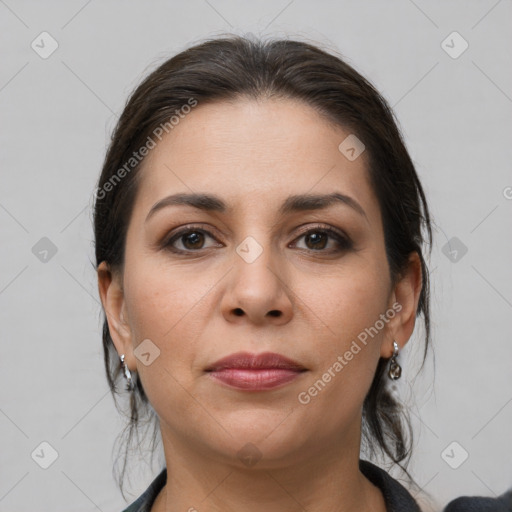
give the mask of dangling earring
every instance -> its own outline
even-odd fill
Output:
[[[134,383],[132,377],[131,372],[127,366],[124,360],[125,360],[125,356],[123,353],[120,357],[121,365],[124,375],[127,381],[127,385],[126,390],[129,391],[133,391],[134,387]]]
[[[396,359],[399,351],[397,342],[393,340],[393,353],[390,362],[388,374],[389,378],[393,380],[396,380],[400,378],[402,370],[401,366],[397,363]]]

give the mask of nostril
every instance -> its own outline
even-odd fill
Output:
[[[235,315],[240,316],[244,315],[243,314],[243,313],[242,309],[238,308],[237,307],[234,311]]]
[[[277,317],[281,316],[281,312],[277,310],[273,310],[268,313],[271,316]]]

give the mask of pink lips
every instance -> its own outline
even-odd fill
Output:
[[[227,385],[238,389],[255,391],[268,390],[280,386],[293,380],[306,370],[303,366],[296,362],[279,354],[269,352],[255,355],[245,352],[238,352],[222,359],[208,367],[205,371],[209,373],[211,377],[215,378]]]

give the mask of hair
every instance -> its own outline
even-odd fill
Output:
[[[144,159],[134,159],[155,135],[173,128],[172,118],[187,105],[236,100],[240,98],[259,99],[292,99],[314,108],[326,120],[356,135],[365,146],[370,184],[377,197],[382,217],[386,252],[392,284],[396,283],[407,268],[410,255],[415,252],[420,256],[422,284],[416,316],[423,315],[425,330],[422,368],[425,361],[430,341],[429,274],[422,250],[426,244],[431,252],[432,232],[429,211],[424,192],[412,161],[407,151],[392,110],[373,85],[339,56],[306,42],[278,39],[263,41],[259,39],[230,35],[205,40],[170,58],[149,74],[131,94],[113,132],[95,194],[94,223],[96,265],[105,261],[113,272],[123,273],[126,235],[138,187],[139,170]],[[386,373],[388,359],[380,358],[372,383],[363,404],[362,427],[362,440],[370,456],[381,455],[404,470],[414,484],[406,468],[412,452],[412,428],[407,409],[391,391]],[[153,421],[153,447],[156,438],[157,416],[149,403],[140,380],[134,375],[135,389],[130,395],[130,412],[123,468],[118,482],[122,491],[130,442],[145,418],[149,425]],[[104,359],[108,383],[117,406],[117,383],[121,376],[119,361],[103,311],[103,337]]]

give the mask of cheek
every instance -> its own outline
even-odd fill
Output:
[[[129,274],[125,274],[125,296],[133,339],[132,342],[136,357],[139,352],[136,347],[144,340],[149,339],[157,347],[156,352],[158,356],[147,366],[137,357],[137,370],[147,397],[160,418],[171,424],[175,421],[175,415],[201,415],[201,411],[190,411],[193,402],[186,390],[193,389],[197,372],[193,371],[197,357],[200,352],[208,316],[205,310],[209,292],[215,281],[207,276],[199,278],[183,273],[163,269],[156,265],[150,267],[146,259],[146,265],[132,265]]]
[[[193,365],[195,352],[200,349],[197,345],[205,328],[207,316],[205,309],[207,306],[208,294],[215,282],[212,276],[203,276],[199,279],[186,273],[162,268],[157,265],[151,266],[147,259],[145,264],[131,265],[129,273],[125,273],[125,297],[132,334],[134,350],[143,340],[150,339],[158,348],[160,352],[154,366],[160,366],[175,374],[179,372],[183,380],[187,378],[186,372]],[[149,378],[149,370],[138,363],[138,371],[140,367],[141,378]]]
[[[374,325],[381,314],[385,312],[389,297],[389,278],[386,266],[377,261],[370,263],[361,259],[343,268],[328,276],[309,275],[304,274],[295,281],[294,291],[317,317],[316,324],[320,323],[323,332],[327,338],[338,340],[336,349],[342,349],[345,344],[355,338],[366,329]]]
[[[322,320],[322,325],[316,334],[311,333],[316,355],[316,365],[314,370],[301,388],[296,398],[299,408],[303,408],[303,413],[311,417],[322,417],[322,430],[326,433],[338,431],[341,425],[353,425],[360,417],[362,404],[371,384],[380,355],[380,345],[385,328],[374,330],[381,314],[385,313],[387,305],[387,282],[380,278],[380,270],[372,271],[366,267],[365,272],[355,272],[327,280],[321,293],[309,294],[305,301]]]
[[[309,334],[315,350],[317,363],[303,390],[306,394],[303,401],[315,402],[311,409],[325,407],[330,403],[344,404],[344,414],[350,411],[355,412],[362,402],[371,383],[380,355],[380,347],[386,328],[386,323],[382,321],[381,315],[386,313],[389,296],[389,276],[387,272],[387,262],[376,258],[372,261],[358,260],[358,264],[348,265],[328,278],[315,276],[303,276],[302,280],[297,282],[297,295],[304,298],[304,302],[312,314],[306,323],[313,324],[318,328]]]

